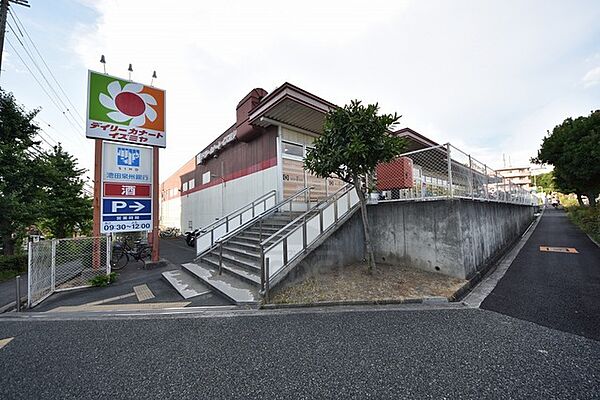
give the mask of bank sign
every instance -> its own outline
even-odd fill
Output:
[[[156,88],[114,77],[105,74],[89,71],[88,86],[88,102],[86,126],[86,137],[102,139],[151,146],[166,147],[165,124],[165,91]]]
[[[110,142],[103,142],[102,181],[101,222],[101,233],[147,231],[152,230],[152,211],[153,160],[152,148],[142,147]]]

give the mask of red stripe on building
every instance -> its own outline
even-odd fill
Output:
[[[186,195],[203,190],[204,189],[221,184],[221,183],[226,182],[240,178],[254,173],[259,172],[277,165],[277,157],[272,158],[234,172],[227,175],[222,179],[218,177],[216,178],[211,178],[211,181],[207,184],[195,186],[193,189],[183,192],[182,191],[182,195]]]

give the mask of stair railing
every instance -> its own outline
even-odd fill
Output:
[[[196,239],[196,254],[199,255],[215,245],[216,241],[233,230],[254,218],[260,213],[271,208],[276,202],[276,190],[272,190],[257,198],[251,202],[233,211],[225,216],[202,228],[199,235]]]
[[[254,225],[259,224],[260,230],[259,239],[262,238],[262,225],[264,220],[278,211],[283,210],[288,207],[290,212],[293,211],[293,202],[302,196],[303,196],[308,209],[310,206],[310,192],[315,187],[306,187],[293,195],[268,209],[222,236],[209,248],[204,251],[199,257],[201,259],[203,255],[209,253],[216,248],[219,247],[219,275],[222,271],[222,255],[223,247],[230,239],[234,237],[240,232]]]
[[[303,254],[305,254],[308,248],[318,240],[345,221],[359,206],[359,199],[353,185],[346,185],[333,194],[315,205],[281,229],[264,240],[260,244],[261,292],[268,302],[270,287],[283,277],[282,272]]]

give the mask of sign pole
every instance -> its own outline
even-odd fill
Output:
[[[159,242],[159,200],[159,151],[159,147],[153,147],[153,173],[152,196],[153,199],[152,204],[153,223],[152,238],[152,262],[158,262],[160,257]]]
[[[93,210],[93,232],[92,236],[94,237],[93,246],[93,258],[92,260],[94,269],[98,269],[100,266],[101,257],[100,252],[100,247],[98,241],[100,236],[101,220],[101,208],[102,186],[102,175],[103,139],[95,139],[95,150],[94,173],[94,187]]]
[[[93,237],[100,237],[101,216],[100,215],[101,210],[102,184],[101,185],[102,177],[102,147],[103,139],[95,139],[95,150],[94,173],[94,187],[93,210]]]

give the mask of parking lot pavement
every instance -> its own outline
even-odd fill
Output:
[[[60,307],[81,305],[119,297],[123,297],[106,303],[107,304],[121,304],[138,303],[136,296],[124,297],[128,294],[133,293],[133,287],[146,284],[155,297],[142,302],[145,303],[171,303],[184,301],[177,291],[161,276],[163,272],[179,268],[181,263],[192,261],[195,255],[194,249],[186,245],[183,239],[179,238],[161,239],[161,258],[169,262],[167,266],[144,269],[142,262],[131,262],[123,269],[117,272],[119,277],[116,282],[104,288],[87,288],[64,292],[55,293],[31,311],[39,312],[48,311]],[[190,306],[227,305],[231,303],[217,294],[210,293],[186,300]]]

